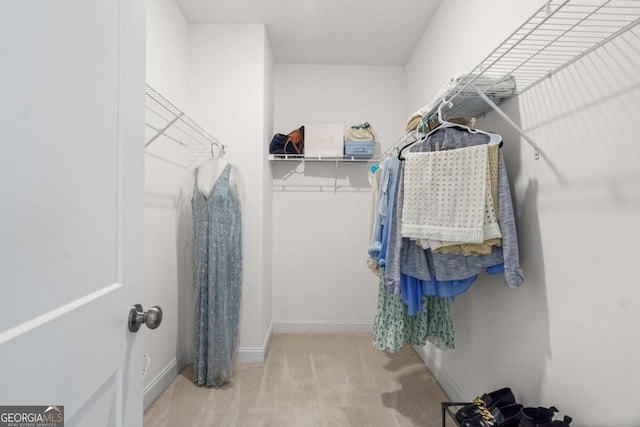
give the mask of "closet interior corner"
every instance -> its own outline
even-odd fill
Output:
[[[640,203],[631,183],[640,179],[640,150],[633,118],[640,113],[640,0],[433,1],[432,15],[401,60],[326,59],[338,46],[310,49],[293,61],[290,51],[303,37],[287,42],[274,27],[277,18],[256,0],[246,0],[247,11],[263,16],[261,23],[232,24],[206,20],[210,11],[192,0],[146,0],[149,13],[146,98],[145,293],[162,293],[166,328],[144,345],[152,361],[147,371],[145,407],[149,407],[174,372],[194,363],[194,383],[216,388],[233,382],[236,366],[265,363],[274,334],[370,334],[372,346],[388,357],[390,371],[399,353],[410,346],[452,402],[468,402],[488,391],[508,385],[526,407],[557,405],[584,427],[631,426],[640,421],[640,411],[626,409],[618,425],[589,403],[591,389],[615,390],[603,400],[612,406],[633,392],[624,375],[638,370],[621,355],[640,351],[636,324],[640,302],[619,295],[637,295],[628,266],[634,263],[630,248],[640,243],[640,234],[633,225]],[[270,151],[273,138],[297,144],[290,136],[304,125],[343,124],[371,123],[376,131],[373,155],[305,155],[304,151]],[[624,372],[598,373],[603,360]],[[206,179],[212,197],[198,186]],[[327,14],[337,12],[313,0]]]

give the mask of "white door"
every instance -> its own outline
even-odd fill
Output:
[[[142,337],[127,330],[128,308],[141,301],[142,277],[142,257],[144,102],[144,0],[1,0],[0,11],[0,405],[64,405],[65,426],[142,426]]]

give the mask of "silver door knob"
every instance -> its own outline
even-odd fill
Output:
[[[146,324],[149,329],[156,329],[161,323],[163,315],[162,310],[159,306],[152,306],[148,311],[144,312],[142,306],[139,304],[135,304],[130,310],[129,314],[128,325],[130,332],[137,332],[143,323]]]

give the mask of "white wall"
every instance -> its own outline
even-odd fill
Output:
[[[218,139],[228,146],[226,160],[236,165],[242,176],[244,190],[243,213],[244,265],[240,329],[240,361],[261,361],[264,356],[270,335],[271,268],[269,259],[264,253],[271,231],[270,191],[265,191],[264,181],[268,168],[265,135],[270,134],[271,111],[266,105],[272,91],[271,70],[273,62],[266,40],[264,25],[218,25],[200,24],[189,26],[189,110],[194,120],[215,134]]]
[[[179,265],[176,241],[176,201],[180,186],[185,178],[186,170],[147,155],[145,165],[144,291],[143,307],[147,309],[154,304],[162,307],[164,316],[161,326],[154,331],[143,327],[139,333],[144,333],[144,350],[152,359],[145,377],[145,409],[169,383],[188,360],[188,350],[192,348],[193,311],[192,306],[193,295],[191,281],[183,275],[190,269]],[[147,25],[146,82],[182,110],[187,110],[188,89],[188,24],[173,0],[147,0]]]
[[[190,26],[173,0],[146,0],[146,34],[147,40],[146,49],[146,82],[168,99],[177,107],[183,111],[187,109],[188,91],[188,31]]]
[[[370,237],[371,191],[367,176],[369,164],[363,163],[309,163],[273,162],[273,270],[274,281],[273,304],[274,330],[278,332],[345,332],[370,331],[377,300],[377,279],[366,267],[367,247]],[[368,121],[375,127],[383,149],[392,145],[401,134],[404,122],[404,67],[275,65],[275,132],[287,133],[303,124],[342,122],[347,126]]]
[[[264,142],[273,132],[273,59],[263,26],[190,26],[172,0],[148,0],[147,5],[147,83],[229,147],[225,159],[238,166],[244,184],[245,260],[239,362],[260,362],[266,353],[270,336],[272,295],[271,282],[271,181]],[[189,250],[190,230],[178,227],[177,215],[186,213],[176,204],[189,203],[189,197],[179,197],[181,190],[189,192],[188,183],[192,181],[192,172],[147,155],[145,177],[145,299],[142,306],[160,305],[165,313],[161,327],[153,331],[142,329],[145,336],[145,351],[152,359],[145,378],[145,409],[157,397],[190,359],[193,348],[193,296],[190,257],[183,252]]]
[[[266,159],[268,152],[267,144],[274,132],[274,61],[268,38],[265,32],[263,53],[264,61],[263,98],[263,133],[259,152],[263,155],[263,174],[262,178],[263,192],[263,229],[264,233],[262,255],[264,260],[263,303],[262,333],[266,336],[265,340],[270,340],[273,315],[273,254],[272,250],[273,232],[273,193],[271,183],[271,169]],[[269,342],[263,343],[266,352],[268,348]]]
[[[453,305],[456,349],[444,352],[429,346],[419,349],[453,400],[468,400],[483,392],[511,385],[518,400],[526,406],[553,405],[574,418],[574,424],[582,427],[637,426],[640,421],[640,409],[632,402],[640,372],[635,356],[640,350],[640,292],[632,267],[636,262],[635,249],[640,243],[640,229],[635,222],[640,218],[640,200],[637,183],[640,179],[640,150],[635,119],[640,113],[640,52],[637,48],[638,30],[636,34],[609,44],[503,106],[506,112],[536,140],[543,150],[542,159],[535,161],[531,147],[499,117],[491,113],[478,127],[499,131],[505,139],[504,151],[512,185],[525,283],[521,289],[505,289],[500,278],[481,276],[468,293],[457,298]],[[486,53],[484,43],[490,47],[506,36],[539,6],[540,2],[511,1],[475,2],[457,0],[444,2],[407,67],[407,88],[416,87],[421,75],[440,82],[466,65],[474,66]],[[429,91],[408,93],[407,110],[411,111],[430,100],[440,84],[429,83]],[[449,22],[446,52],[431,43]],[[503,23],[499,26],[485,24],[491,20]],[[441,55],[448,59],[431,65]]]

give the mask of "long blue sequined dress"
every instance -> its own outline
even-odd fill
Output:
[[[231,165],[227,164],[212,188],[208,197],[204,196],[198,187],[196,170],[196,180],[192,202],[194,225],[193,258],[193,267],[195,290],[195,329],[194,382],[199,385],[219,386],[231,381],[238,343],[238,331],[242,278],[242,260],[241,207],[236,187],[230,181]]]

